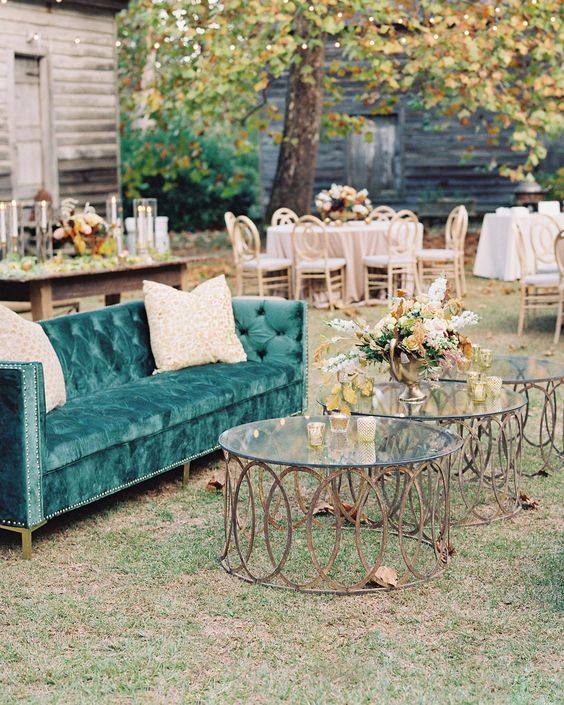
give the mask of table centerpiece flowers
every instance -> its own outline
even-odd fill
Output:
[[[315,199],[315,205],[322,219],[328,222],[363,220],[368,220],[372,209],[372,204],[368,196],[368,192],[365,188],[359,191],[350,186],[344,185],[332,184],[331,188],[318,193]]]
[[[62,200],[61,207],[61,217],[60,222],[53,233],[54,240],[61,242],[69,239],[74,246],[76,253],[81,256],[86,255],[113,256],[116,252],[117,245],[111,229],[101,216],[97,214],[94,208],[87,203],[82,210],[77,209],[78,202],[71,198]]]
[[[356,403],[359,394],[371,396],[373,382],[368,373],[371,366],[389,367],[390,375],[407,386],[399,398],[404,402],[415,403],[423,401],[426,395],[419,385],[421,380],[436,380],[444,370],[457,366],[465,369],[472,358],[472,342],[460,331],[478,322],[478,316],[473,311],[465,310],[461,301],[450,296],[446,278],[440,276],[431,285],[427,294],[411,296],[400,290],[391,301],[388,313],[372,326],[361,319],[352,320],[334,319],[326,323],[336,334],[323,343],[316,353],[316,362],[324,374],[337,380],[326,401],[327,409],[350,413],[350,406]],[[341,345],[349,342],[348,348],[328,359],[323,356],[335,345]]]

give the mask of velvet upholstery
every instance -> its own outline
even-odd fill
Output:
[[[0,363],[0,523],[31,527],[42,521],[174,467],[215,449],[220,432],[237,424],[259,419],[298,413],[306,407],[306,308],[303,302],[234,299],[233,304],[237,332],[249,361],[231,365],[220,363],[155,374],[148,325],[143,302],[134,302],[85,313],[66,316],[41,323],[60,358],[65,376],[68,402],[46,415],[40,363]]]

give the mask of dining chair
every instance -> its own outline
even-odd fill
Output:
[[[557,263],[559,274],[558,297],[558,301],[557,316],[554,339],[554,345],[558,344],[564,319],[564,230],[561,230],[558,235],[555,241],[555,258]]]
[[[236,216],[231,212],[229,211],[224,213],[224,219],[226,226],[227,231],[231,245],[233,246],[234,238],[234,224],[236,220]]]
[[[276,210],[273,214],[271,220],[271,226],[288,225],[294,225],[299,219],[298,215],[294,211],[288,208],[283,207]]]
[[[559,294],[560,276],[555,255],[555,244],[558,234],[558,223],[548,216],[535,214],[531,216],[528,234],[524,231],[520,223],[514,222],[517,251],[521,270],[520,287],[520,306],[518,322],[518,336],[522,335],[528,321],[528,312],[559,305]]]
[[[307,280],[311,284],[321,281],[325,284],[330,310],[333,310],[337,295],[344,303],[346,288],[346,259],[336,257],[329,257],[329,246],[327,229],[322,221],[313,215],[306,215],[298,219],[294,226],[292,233],[292,245],[294,262],[295,280],[294,294],[296,299],[301,296],[303,283]]]
[[[260,236],[257,228],[251,219],[246,216],[238,216],[233,223],[233,248],[236,276],[236,292],[237,296],[256,293],[260,296],[268,296],[275,292],[285,292],[290,299],[292,294],[292,264],[289,259],[271,257],[261,252]]]
[[[373,209],[369,216],[371,220],[380,221],[390,221],[394,216],[396,212],[391,206],[382,205]]]
[[[456,294],[458,298],[466,294],[466,285],[464,261],[465,241],[468,228],[468,214],[464,205],[459,205],[450,211],[445,227],[445,248],[424,248],[416,251],[419,280],[422,287],[425,281],[431,282],[442,274],[455,283]]]
[[[405,209],[397,212],[390,222],[386,236],[387,244],[387,255],[370,255],[363,258],[364,271],[365,303],[383,303],[389,301],[397,288],[407,288],[411,283],[417,293],[420,289],[416,260],[416,250],[418,238],[419,221],[417,217],[412,211]],[[380,291],[385,290],[386,294],[385,301],[371,298],[370,294],[373,289]]]

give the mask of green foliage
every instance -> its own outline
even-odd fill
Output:
[[[142,131],[127,124],[122,135],[123,185],[127,212],[131,212],[130,201],[138,196],[157,197],[159,204],[159,212],[168,216],[170,220],[170,227],[175,230],[187,230],[223,227],[223,214],[227,210],[256,217],[258,213],[258,159],[254,153],[237,154],[226,136],[210,135],[196,137],[190,130],[173,124],[168,129],[155,127]]]
[[[547,198],[563,201],[564,199],[564,167],[562,167],[553,173],[538,171],[540,172],[535,172],[535,179],[547,192]]]

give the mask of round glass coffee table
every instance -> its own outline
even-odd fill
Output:
[[[564,462],[564,365],[550,360],[521,356],[500,355],[495,357],[492,365],[485,374],[501,377],[505,385],[526,395],[527,404],[524,418],[524,440],[531,446],[539,450],[541,465],[534,474],[542,474],[550,470],[562,469]],[[461,381],[465,379],[464,374],[455,369],[444,379]]]
[[[376,384],[370,397],[359,396],[358,401],[352,408],[352,414],[433,422],[454,431],[463,438],[464,444],[457,462],[451,468],[453,485],[451,489],[451,522],[457,525],[477,525],[511,517],[520,510],[520,470],[523,424],[523,410],[527,404],[524,396],[505,387],[498,397],[479,403],[472,401],[467,392],[466,385],[453,382],[440,382],[432,386],[422,385],[427,394],[426,400],[418,404],[402,402],[398,399],[404,387],[400,382]],[[327,395],[322,391],[320,400],[321,406]]]
[[[218,440],[225,453],[226,473],[224,513],[225,543],[220,559],[225,570],[245,581],[307,592],[360,593],[411,586],[434,577],[443,570],[449,559],[449,489],[450,465],[463,443],[456,434],[430,425],[395,419],[377,419],[374,441],[360,442],[353,423],[346,434],[331,432],[328,416],[314,417],[290,417],[256,422],[229,429]],[[314,449],[308,444],[307,424],[314,421],[325,423],[325,438],[322,446]]]

